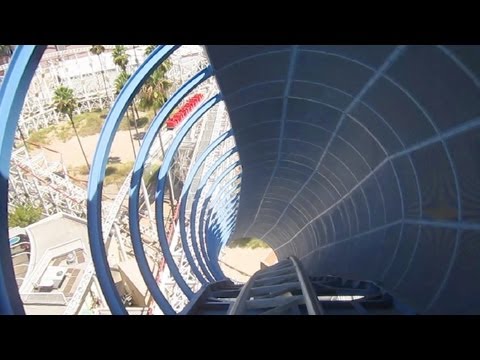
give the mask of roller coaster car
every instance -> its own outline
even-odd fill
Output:
[[[173,130],[175,128],[176,124],[176,123],[173,119],[169,119],[168,121],[167,119],[166,125],[168,130]]]
[[[166,124],[168,130],[173,130],[181,121],[185,119],[188,115],[199,103],[202,100],[203,96],[202,94],[196,94],[187,100],[185,104],[181,106],[179,110],[172,116],[167,120]]]

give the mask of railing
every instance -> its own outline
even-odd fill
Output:
[[[315,292],[309,279],[305,274],[303,267],[299,260],[295,256],[288,257],[292,262],[295,268],[299,282],[300,282],[301,289],[305,299],[305,303],[309,315],[323,315],[324,313],[318,300]]]
[[[94,269],[93,262],[90,262],[87,266],[74,294],[70,300],[68,304],[67,308],[64,313],[64,315],[72,315],[77,313],[85,294],[89,287],[94,274]]]
[[[42,62],[60,57],[64,57],[77,54],[84,53],[89,53],[90,55],[89,49],[90,51],[90,46],[85,46],[85,47],[70,49],[63,50],[46,53],[44,53],[41,62]],[[8,69],[9,63],[0,65],[0,71]],[[104,45],[105,50],[112,50],[116,45]],[[145,48],[141,46],[134,50],[141,50]],[[134,46],[130,46],[127,50],[132,50]]]
[[[44,305],[67,305],[67,300],[63,293],[42,293],[21,293],[20,295],[22,300],[25,305],[31,305],[35,304]]]
[[[243,287],[235,301],[228,310],[228,315],[240,315],[252,313],[263,315],[294,314],[300,314],[299,305],[305,305],[308,315],[323,315],[324,313],[309,279],[304,273],[301,263],[293,256],[270,267],[257,271]]]

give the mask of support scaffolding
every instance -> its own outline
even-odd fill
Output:
[[[110,52],[114,46],[106,46],[106,52],[99,56],[91,54],[88,47],[62,51],[45,55],[37,70],[29,90],[19,123],[19,128],[26,137],[31,131],[40,129],[63,120],[53,109],[53,91],[61,83],[73,88],[79,100],[78,112],[91,111],[97,108],[108,108],[113,98],[113,84],[118,72],[112,61]],[[77,184],[69,177],[60,155],[60,160],[56,162],[48,162],[42,151],[31,157],[25,148],[21,147],[14,152],[11,161],[9,197],[10,209],[23,204],[31,204],[42,208],[44,215],[50,215],[60,212],[86,218],[86,190],[82,184]],[[170,170],[176,182],[183,186],[190,165],[207,145],[222,132],[231,127],[222,103],[221,107],[215,107],[204,119],[194,126],[178,150],[176,165]],[[108,245],[113,239],[117,243],[120,261],[134,256],[128,223],[127,198],[132,173],[129,173],[114,199],[104,199],[102,212],[104,239]],[[172,55],[172,67],[167,73],[173,84],[170,92],[174,91],[189,78],[209,63],[200,46],[184,46]],[[160,270],[163,258],[157,239],[155,219],[149,211],[150,202],[146,187],[142,185],[140,213],[144,221],[140,224],[140,228],[147,255]],[[193,273],[182,248],[177,223],[172,235],[171,250],[176,263],[190,288],[194,291],[200,289],[200,283]],[[166,266],[164,272],[159,274],[160,287],[174,308],[178,311],[186,305],[187,299],[176,284]],[[93,263],[89,263],[77,293],[73,296],[66,313],[70,314],[78,312],[84,293],[91,286],[94,273]],[[212,79],[196,89],[205,95],[205,100],[219,91],[216,84]],[[154,160],[163,159],[162,147],[159,141],[152,146],[147,166]],[[179,128],[172,131],[160,130],[165,151],[169,147]],[[138,61],[144,61],[144,46],[138,46],[135,50]],[[199,178],[189,195],[190,205],[200,180]],[[131,70],[138,66],[138,62],[130,61]],[[178,200],[174,200],[172,206],[177,205]],[[105,75],[106,85],[102,80]],[[215,156],[222,154],[217,151]]]

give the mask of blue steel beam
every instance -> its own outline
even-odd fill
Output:
[[[225,202],[221,212],[217,212],[216,221],[221,225],[223,224],[225,219],[229,219],[228,218],[236,209],[236,205],[238,205],[239,195],[240,194],[232,194],[231,198],[228,199],[228,202]]]
[[[213,211],[213,209],[208,209],[207,221],[205,227],[205,232],[209,238],[214,239],[219,236],[218,232],[220,228],[220,224],[218,222],[218,218],[221,211]],[[207,251],[209,259],[213,259],[211,263],[218,266],[218,254],[221,249],[221,245],[222,241],[226,242],[230,236],[230,233],[227,237],[226,235],[223,240],[216,241],[212,240],[216,244],[212,244],[211,251],[209,248],[210,241],[206,241],[207,247]],[[264,166],[265,162],[261,162],[251,167],[251,169]],[[254,143],[249,143],[247,147],[256,144]],[[202,206],[206,208],[206,203]],[[210,228],[215,227],[215,231]],[[234,214],[236,219],[237,213]],[[214,223],[215,220],[218,223]],[[241,176],[241,174],[238,175]]]
[[[219,225],[219,231],[223,234],[225,233],[228,228],[234,220],[234,214],[236,214],[236,210],[234,207],[238,206],[238,203],[233,202],[230,208],[231,211],[225,213],[220,219],[218,223]]]
[[[196,237],[196,216],[198,203],[202,192],[203,188],[208,180],[217,168],[227,159],[232,155],[236,153],[236,147],[234,147],[217,159],[210,169],[208,169],[207,173],[203,175],[198,188],[195,194],[191,212],[190,221],[190,228],[192,245],[195,254],[203,271],[206,272],[207,270],[207,266],[202,258],[198,247],[198,243]]]
[[[158,287],[156,280],[152,274],[146,258],[140,232],[138,208],[139,207],[140,185],[144,170],[144,164],[148,156],[151,147],[156,137],[169,115],[178,104],[190,93],[198,86],[212,75],[212,69],[208,67],[199,72],[179,88],[166,102],[155,117],[145,135],[134,164],[132,177],[130,185],[129,206],[129,223],[132,243],[136,259],[143,278],[152,296],[164,313],[175,313],[166,299]],[[162,244],[160,234],[158,232],[162,251],[170,254],[168,242]],[[161,226],[164,233],[164,225],[162,222]],[[163,203],[163,196],[159,196],[160,199]],[[159,226],[157,220],[157,233]]]
[[[207,264],[210,264],[210,268],[214,271],[210,259],[208,252],[204,249],[208,248],[208,244],[207,243],[208,239],[204,236],[205,230],[205,223],[204,221],[205,211],[208,206],[208,204],[211,200],[211,196],[207,196],[209,197],[206,197],[204,202],[202,206],[201,207],[202,209],[200,213],[199,222],[199,241],[202,251],[202,253],[204,257]],[[216,203],[216,206],[221,206],[221,205],[220,201]],[[227,202],[221,202],[226,206]],[[218,280],[218,274],[214,277]],[[225,185],[224,188],[226,187]]]
[[[185,180],[180,197],[180,209],[179,214],[180,234],[183,248],[187,258],[193,258],[189,248],[187,238],[187,234],[185,228],[185,213],[187,201],[187,197],[193,180],[198,171],[203,164],[207,157],[222,143],[234,133],[231,131],[227,131],[221,135],[213,142],[208,146],[198,158],[195,163],[190,169]],[[215,280],[211,278],[208,273],[204,275],[208,278],[209,282]],[[197,271],[199,270],[194,261],[192,265],[196,267]],[[207,282],[205,280],[202,276],[203,282],[201,279],[203,285]]]
[[[217,217],[217,221],[220,225],[222,230],[225,226],[223,225],[228,221],[226,220],[230,220],[231,216],[236,210],[236,206],[238,206],[239,195],[238,197],[238,195],[231,198],[230,201],[225,207],[221,214]]]
[[[205,225],[202,228],[206,230],[209,226],[209,224],[213,217],[214,217],[216,213],[215,206],[217,205],[210,207],[206,206],[206,202],[204,207],[203,205],[202,211],[203,213],[207,212],[206,216],[205,217],[201,215],[200,216],[200,223]],[[241,179],[242,177],[240,173],[239,175],[232,179],[228,184],[223,187],[221,191],[222,195],[219,199],[219,201],[223,200],[225,197],[229,195],[229,193],[224,194],[225,189],[231,184],[237,180]],[[234,191],[237,189],[241,189],[241,182],[240,182]],[[207,221],[204,221],[206,217]]]
[[[208,238],[203,236],[206,232],[205,223],[205,213],[212,198],[211,196],[208,196],[203,203],[202,208],[200,215],[199,232],[199,240],[201,245],[207,248],[204,254],[207,258],[206,257],[207,264],[210,264],[212,272],[216,280],[220,280],[223,279],[222,274],[217,272],[214,265],[211,260],[209,256],[208,247]],[[222,194],[221,199],[218,200],[215,205],[220,204],[224,204],[223,200],[227,196],[224,194],[231,194],[225,192],[225,189],[236,180],[240,179],[240,174],[238,176],[229,181],[220,191],[219,193]],[[240,186],[237,186],[234,191],[239,189]]]
[[[211,247],[210,243],[215,241],[215,239],[208,236],[210,233],[209,231],[204,229],[202,219],[203,221],[202,215],[210,200],[212,196],[207,196],[202,206],[202,210],[200,216],[199,236],[201,249],[202,249],[202,253],[207,262],[211,267],[214,272],[216,271],[216,279],[223,277],[221,276],[222,272],[219,272],[218,261],[213,261],[210,255],[209,248]],[[221,180],[230,172],[236,167],[231,167],[231,169],[223,174],[220,179]],[[203,231],[207,234],[205,241],[203,237]],[[230,209],[221,209],[227,211]],[[213,189],[217,186],[212,186]]]
[[[87,193],[87,208],[88,230],[91,251],[97,277],[111,312],[115,315],[128,315],[118,293],[111,274],[103,240],[101,217],[101,201],[106,167],[114,136],[129,105],[144,83],[157,67],[171,55],[179,47],[174,45],[158,46],[147,58],[127,81],[114,103],[103,125],[97,145],[89,177]]]
[[[222,275],[222,277],[224,276],[223,272],[220,267],[217,258],[217,261],[215,261],[214,250],[213,250],[218,242],[219,242],[211,227],[210,226],[210,222],[211,218],[210,217],[212,214],[212,210],[211,208],[208,212],[209,219],[208,217],[205,227],[205,240],[207,247],[207,254],[210,260],[210,261],[217,273]]]
[[[223,213],[226,209],[225,207],[235,196],[239,196],[239,191],[242,185],[238,184],[236,187],[225,193],[218,199],[214,198],[214,203],[211,207],[214,213],[219,214]],[[202,207],[202,212],[204,212],[206,207],[209,206],[212,199],[212,195],[206,197],[204,204]],[[224,186],[223,188],[225,192],[228,186]],[[200,218],[200,224],[204,223]],[[238,180],[235,178],[231,180]]]
[[[210,214],[214,213],[218,215],[223,211],[223,207],[230,201],[233,196],[232,194],[236,195],[240,194],[241,185],[240,182],[237,186],[229,191],[226,189],[230,187],[225,185],[222,189],[227,192],[218,198],[211,196],[205,199],[204,206],[203,204],[200,216],[200,228],[205,230],[206,221],[205,221],[208,216],[206,214],[207,210],[212,210],[207,212]],[[238,180],[238,178],[234,178],[233,180]],[[228,183],[232,184],[232,181]],[[215,203],[212,205],[211,203]]]
[[[179,286],[186,295],[188,299],[192,299],[193,293],[184,280],[170,252],[164,226],[163,213],[163,201],[159,201],[160,197],[159,195],[163,194],[169,168],[173,160],[176,150],[180,145],[183,139],[196,122],[212,107],[222,100],[222,96],[219,93],[207,101],[186,120],[183,124],[165,155],[164,161],[159,171],[158,176],[156,195],[156,206],[157,228],[158,234],[164,257],[172,275]],[[188,258],[188,253],[184,252],[194,273],[201,282],[202,280],[201,275],[196,267],[192,257]]]
[[[207,257],[209,258],[208,246],[208,242],[207,237],[204,235],[207,234],[208,222],[207,223],[209,216],[212,212],[216,212],[217,204],[223,204],[223,200],[231,193],[228,193],[224,190],[227,188],[237,180],[241,179],[241,175],[238,176],[229,181],[219,192],[221,195],[217,202],[215,200],[215,206],[209,208],[210,202],[212,198],[210,197],[205,201],[200,214],[200,218],[199,229],[200,229],[199,238],[201,244],[206,244],[207,248]],[[241,187],[239,183],[233,191],[239,191]],[[215,276],[217,280],[220,280],[222,277]],[[206,214],[208,208],[208,215]],[[207,260],[211,263],[210,259]],[[204,220],[207,219],[207,221]]]
[[[11,156],[16,127],[29,86],[46,46],[23,46],[19,45],[15,50],[7,71],[5,78],[0,88],[0,207],[0,314],[24,314],[24,309],[19,294],[14,272],[9,243],[8,224],[8,182]]]

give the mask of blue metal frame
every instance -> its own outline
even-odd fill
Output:
[[[236,147],[234,147],[220,157],[212,166],[202,178],[200,182],[199,186],[195,194],[191,212],[190,223],[190,230],[191,236],[192,246],[199,262],[200,266],[205,270],[208,265],[206,265],[205,260],[200,254],[200,252],[204,255],[204,252],[200,244],[201,251],[199,252],[198,243],[196,237],[196,218],[197,208],[203,188],[206,184],[208,180],[219,166],[228,158],[232,155],[236,153]]]
[[[156,195],[156,206],[157,228],[160,242],[165,260],[173,277],[188,299],[192,298],[194,294],[183,278],[170,252],[164,227],[163,212],[163,200],[159,201],[159,195],[163,194],[169,169],[177,149],[188,132],[199,119],[212,107],[222,100],[222,96],[218,94],[205,102],[193,115],[191,115],[183,124],[165,155],[164,161],[159,171],[158,175]],[[197,277],[200,275],[196,268],[192,258],[187,258],[191,267]]]
[[[193,90],[212,75],[212,69],[208,67],[199,72],[184,84],[168,99],[152,122],[144,137],[143,141],[134,164],[130,186],[129,207],[129,223],[133,248],[136,259],[143,278],[154,299],[164,313],[170,314],[175,313],[166,299],[158,287],[156,280],[152,274],[145,255],[140,233],[138,207],[139,207],[140,185],[144,169],[144,165],[152,145],[163,124],[176,106]],[[162,226],[164,231],[163,216],[162,217],[162,224],[157,226],[157,230],[162,251],[171,254],[168,245],[164,248],[162,244],[159,231],[158,226]],[[162,201],[164,196],[160,196]]]
[[[15,50],[4,80],[0,88],[0,207],[0,314],[25,314],[15,278],[9,243],[8,224],[8,182],[11,156],[16,128],[26,95],[37,66],[47,46],[19,45]]]
[[[208,263],[212,264],[213,275],[215,276],[216,280],[220,280],[224,279],[223,273],[215,273],[215,267],[210,258],[208,248],[209,246],[204,234],[208,233],[207,232],[207,228],[205,218],[206,213],[211,197],[210,197],[205,200],[200,215],[200,219],[199,228],[200,230],[199,235],[199,239],[201,244],[206,244],[207,250],[206,255],[207,253]],[[229,187],[234,181],[241,179],[241,175],[239,174],[225,185],[219,192],[221,195],[218,201],[215,205],[215,209],[218,203],[222,203],[228,193],[225,192],[225,189]],[[240,189],[241,185],[240,184],[232,191],[236,191]],[[214,206],[213,208],[209,210],[213,210]],[[211,212],[208,213],[211,214]]]
[[[208,239],[204,237],[204,233],[206,233],[204,218],[206,209],[211,199],[211,196],[207,196],[202,206],[202,209],[200,213],[199,228],[199,241],[202,247],[207,249],[207,250],[204,249],[203,253],[206,258],[207,264],[210,265],[210,268],[216,280],[220,280],[224,279],[223,273],[220,273],[215,270],[215,267],[210,258],[208,250],[208,243]],[[220,192],[222,200],[218,200],[217,204],[221,203],[225,196],[224,197],[225,192],[224,191],[234,180],[238,180],[240,176],[237,177],[228,182],[222,189]],[[238,189],[239,187],[235,188]]]
[[[202,228],[203,223],[202,221],[202,217],[200,217],[199,236],[202,252],[208,262],[212,267],[212,269],[216,269],[216,274],[217,278],[223,278],[223,272],[218,272],[218,260],[211,260],[215,258],[211,256],[212,242],[213,244],[217,243],[217,239],[216,235],[213,237],[209,235],[213,234],[209,231],[209,228],[206,230]],[[233,208],[235,212],[238,203],[232,202],[228,209],[221,213],[223,214],[222,219],[226,218],[225,214],[229,212]],[[203,205],[202,206],[202,210],[200,215],[204,214],[204,211],[207,206],[208,200],[209,202],[212,196],[207,196]],[[236,166],[228,170],[219,178],[220,182],[227,174],[233,170]],[[203,241],[203,231],[207,234],[205,241]],[[217,226],[221,226],[221,222],[217,222],[213,225],[220,224]],[[237,199],[240,194],[236,194]],[[212,186],[213,190],[216,186]],[[218,220],[218,214],[216,214],[217,218]]]
[[[223,201],[226,196],[232,193],[225,193],[224,189],[228,187],[232,183],[237,180],[241,179],[241,174],[234,178],[228,183],[223,187],[221,191],[222,195],[216,204],[207,210],[208,206],[207,201],[202,208],[201,216],[200,219],[201,229],[207,230],[211,221],[214,217],[218,218],[218,214],[216,211],[219,203]],[[236,188],[231,191],[241,190],[241,183],[239,183]],[[205,223],[203,214],[207,211],[208,213],[206,216],[207,220]],[[205,224],[204,228],[201,224]],[[241,192],[238,192],[239,197]],[[208,199],[209,202],[212,199]]]
[[[230,198],[222,204],[223,207],[221,212],[220,213],[216,212],[216,209],[214,209],[213,213],[215,213],[215,222],[222,226],[222,225],[226,219],[227,220],[232,213],[236,211],[236,206],[238,206],[239,196],[238,192],[234,194],[232,193]]]
[[[230,220],[231,217],[234,212],[235,214],[236,208],[238,205],[239,196],[236,193],[236,195],[232,197],[220,215],[216,217],[216,222],[220,225],[220,229],[224,230],[225,226],[225,223]]]
[[[114,136],[129,105],[143,84],[158,66],[170,56],[179,46],[168,45],[157,47],[139,67],[126,83],[114,103],[105,121],[100,134],[90,172],[87,193],[87,209],[88,231],[92,256],[98,280],[112,314],[117,315],[124,315],[128,314],[115,287],[105,249],[102,231],[101,203],[103,184],[107,162]]]
[[[187,259],[192,256],[188,245],[187,236],[184,224],[185,224],[185,213],[188,194],[194,178],[208,156],[222,143],[234,133],[231,130],[224,133],[208,146],[198,158],[193,167],[191,167],[184,183],[180,197],[180,206],[179,217],[180,231],[182,246],[187,257]],[[209,281],[216,281],[213,279],[208,272],[203,274],[207,277]],[[196,267],[197,271],[199,270],[194,261],[191,267]],[[207,282],[203,279],[200,279],[203,285]]]

